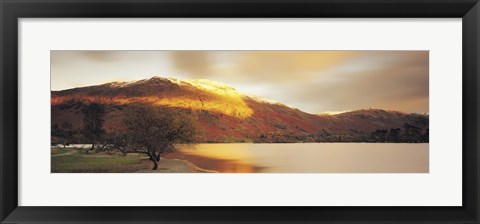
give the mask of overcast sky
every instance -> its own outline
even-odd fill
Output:
[[[371,108],[377,108],[422,113],[428,112],[429,74],[429,58],[428,51],[51,51],[51,70],[52,90],[59,90],[106,83],[106,82],[139,80],[156,76],[181,79],[208,79],[225,83],[243,92],[260,96],[278,101],[310,113],[321,113],[327,111],[340,111]]]

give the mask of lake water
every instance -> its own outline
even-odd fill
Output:
[[[180,150],[174,153],[166,155],[166,158],[173,158],[187,160],[199,167],[204,169],[230,173],[429,173],[429,144],[369,143],[309,143],[281,144],[238,144],[200,144],[189,146],[180,146]]]

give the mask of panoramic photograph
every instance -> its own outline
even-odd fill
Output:
[[[429,51],[298,51],[283,50],[219,51],[201,50],[195,51],[166,51],[52,50],[50,54],[51,70],[51,173],[429,173]]]

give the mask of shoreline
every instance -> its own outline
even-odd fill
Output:
[[[166,159],[162,157],[160,161],[158,162],[158,166],[157,170],[152,170],[151,168],[152,164],[151,161],[147,161],[148,165],[148,169],[146,169],[138,170],[137,173],[219,173],[218,171],[205,169],[198,166],[187,160],[177,159],[171,158],[173,159]]]
[[[53,160],[51,172],[54,173],[219,173],[218,171],[206,169],[200,167],[188,160],[180,158],[169,158],[161,157],[157,170],[152,170],[153,166],[153,162],[149,160],[147,156],[137,153],[122,155],[118,153],[110,154],[103,152],[98,153],[94,152],[87,154],[80,149],[59,148],[62,150],[60,151],[51,151],[50,159]],[[51,150],[57,150],[57,148],[51,148]]]
[[[191,162],[187,160],[177,159],[172,159],[170,160],[175,160],[180,161],[185,163],[193,169],[191,170],[198,171],[200,173],[221,173],[218,171],[214,170],[210,170],[199,167]]]

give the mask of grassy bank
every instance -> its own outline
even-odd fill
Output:
[[[162,159],[159,163],[159,167],[156,171],[151,170],[152,164],[144,154],[137,154],[133,153],[125,155],[119,154],[110,154],[103,152],[88,151],[84,149],[70,149],[56,148],[51,148],[51,172],[54,173],[150,173],[154,172],[161,173],[179,173],[206,172],[185,161],[173,159]]]
[[[61,147],[52,147],[51,150],[51,155],[56,155],[66,153],[70,151],[71,150]]]
[[[98,153],[90,152],[86,155],[85,150],[71,149],[52,149],[51,166],[51,173],[112,173],[135,172],[136,170],[145,169],[147,165],[141,156],[137,154],[135,155],[131,154],[127,155],[109,155],[105,153]]]

